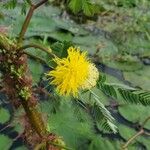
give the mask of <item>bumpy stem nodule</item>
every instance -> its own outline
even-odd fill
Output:
[[[48,135],[44,121],[43,122],[42,114],[38,111],[37,106],[37,100],[32,91],[32,78],[29,72],[27,62],[27,57],[25,54],[18,58],[16,57],[18,56],[12,53],[11,54],[11,50],[10,50],[10,54],[7,52],[3,54],[5,61],[1,62],[3,68],[4,80],[4,85],[6,89],[9,99],[15,102],[17,101],[21,103],[24,109],[29,121],[31,126],[36,133],[42,138],[46,137]]]

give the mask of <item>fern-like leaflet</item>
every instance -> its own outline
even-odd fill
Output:
[[[99,96],[97,96],[94,92],[90,90],[91,94],[93,94],[95,101],[95,103],[93,109],[94,116],[96,121],[97,121],[101,124],[102,128],[106,130],[113,131],[115,134],[117,131],[117,127],[113,124],[114,120],[114,119],[111,114],[106,108],[103,103],[101,103]]]
[[[150,105],[150,92],[139,90],[129,90],[118,88],[118,90],[121,95],[125,101],[130,103],[137,104],[141,104],[145,106]]]
[[[137,89],[130,87],[129,87],[125,85],[119,84],[115,83],[117,84],[106,83],[104,79],[105,79],[105,77],[101,77],[103,78],[97,83],[98,87],[104,94],[113,98],[117,98],[117,94],[120,94],[121,96],[126,102],[134,104],[141,104],[145,106],[150,105],[150,91],[146,91]]]

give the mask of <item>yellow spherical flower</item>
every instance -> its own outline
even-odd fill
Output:
[[[57,58],[55,58],[54,61],[55,61],[57,65],[55,69],[46,74],[52,78],[51,84],[57,85],[56,86],[56,88],[58,92],[62,95],[67,95],[72,94],[75,98],[78,94],[78,91],[81,89],[88,89],[96,85],[96,82],[99,76],[99,73],[95,65],[88,60],[86,52],[80,52],[80,50],[79,48],[69,47],[68,50],[68,54],[67,58],[61,58],[63,59]]]

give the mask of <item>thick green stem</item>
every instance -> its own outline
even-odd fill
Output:
[[[20,34],[19,33],[18,45],[21,45],[22,41],[28,26],[32,17],[34,10],[34,6],[33,4],[30,8],[26,18],[22,27]]]
[[[42,138],[43,137],[47,137],[45,136],[49,134],[46,133],[48,133],[47,131],[41,115],[37,110],[37,109],[34,105],[33,107],[28,105],[27,101],[26,100],[22,100],[21,102],[24,109],[28,118],[29,118],[30,123],[33,128],[38,135]]]
[[[56,57],[56,55],[52,53],[52,52],[51,48],[48,48],[41,45],[34,43],[30,43],[32,44],[25,45],[17,49],[16,51],[19,51],[17,52],[30,48],[36,48],[41,50],[45,52],[51,56],[54,57]]]

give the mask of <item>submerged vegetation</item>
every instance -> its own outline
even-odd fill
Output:
[[[150,4],[149,0],[49,0],[27,0],[21,1],[13,0],[9,0],[0,3],[0,102],[0,149],[5,150],[61,150],[65,149],[72,150],[114,150],[125,149],[134,150],[138,149],[143,150],[148,150],[150,147],[150,113],[149,109],[150,105]]]

